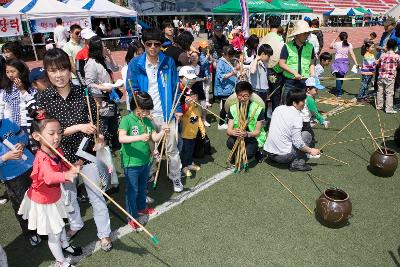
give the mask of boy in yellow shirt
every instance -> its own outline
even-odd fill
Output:
[[[184,92],[185,96],[185,104],[182,105],[183,109],[182,126],[182,134],[183,146],[181,155],[182,169],[183,174],[187,177],[192,176],[192,171],[199,171],[200,167],[194,164],[193,160],[193,156],[196,140],[197,135],[199,130],[203,138],[205,137],[205,130],[204,125],[202,119],[202,111],[201,107],[194,103],[198,101],[198,93],[191,89],[191,85],[193,85],[196,80],[197,76],[195,73],[195,69],[191,66],[185,66],[180,69],[179,73],[180,79],[181,84],[188,84],[188,85]]]

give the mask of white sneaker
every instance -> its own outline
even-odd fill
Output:
[[[387,114],[396,114],[399,112],[395,110],[391,110],[393,111],[386,111]]]
[[[229,127],[228,126],[227,124],[222,124],[224,125],[218,125],[218,130],[225,130]]]
[[[180,178],[179,178],[177,179],[176,179],[172,181],[173,185],[174,192],[179,193],[183,191],[183,185]]]
[[[210,127],[211,126],[210,123],[209,123],[205,120],[204,119],[203,123],[205,127]]]
[[[148,196],[146,196],[146,204],[150,204],[154,203],[155,200],[152,198]]]
[[[319,154],[314,156],[310,154],[307,154],[307,157],[310,159],[318,159],[322,156]]]
[[[67,261],[62,262],[64,263],[56,262],[55,266],[58,267],[75,267],[75,266],[71,264]]]
[[[206,107],[211,107],[213,105],[208,102],[206,102]]]

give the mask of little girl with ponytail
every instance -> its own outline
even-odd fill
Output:
[[[343,93],[342,84],[343,86],[343,80],[339,80],[345,76],[349,69],[349,53],[352,58],[356,66],[358,66],[357,60],[354,53],[352,44],[348,42],[348,34],[345,32],[341,32],[331,44],[330,47],[331,49],[335,49],[335,59],[332,65],[332,74],[336,76],[337,80],[336,81],[336,88],[331,92],[338,97],[341,97]],[[337,41],[339,37],[340,41]]]

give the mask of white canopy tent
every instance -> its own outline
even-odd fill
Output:
[[[19,12],[23,13],[22,17],[28,21],[28,29],[34,52],[36,61],[38,59],[37,54],[35,46],[33,42],[32,33],[30,27],[30,20],[51,18],[62,17],[88,17],[88,11],[80,8],[76,6],[74,7],[70,7],[63,3],[56,0],[14,0],[6,5],[5,6],[7,10],[14,12]]]
[[[21,15],[21,12],[17,11],[10,10],[1,6],[0,7],[0,16],[10,16]]]
[[[351,8],[335,8],[332,10],[324,13],[324,15],[335,16],[354,16],[363,15],[365,14],[355,9]]]
[[[95,17],[136,17],[138,13],[134,10],[125,8],[115,4],[107,0],[70,0],[65,4],[70,7],[78,7],[89,11],[89,15]]]
[[[397,19],[400,15],[400,5],[398,5],[394,7],[387,12],[388,17],[389,16]],[[372,13],[372,10],[371,11]]]
[[[65,17],[86,17],[89,15],[87,10],[82,9],[77,6],[68,6],[65,4],[56,0],[15,0],[4,6],[11,11],[18,11],[25,14],[24,17],[29,20],[48,18]]]

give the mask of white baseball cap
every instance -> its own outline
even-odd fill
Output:
[[[81,32],[81,37],[86,40],[88,40],[95,36],[97,36],[96,33],[93,32],[92,29],[88,28],[84,28]]]
[[[196,79],[197,77],[195,68],[191,66],[183,66],[179,71],[179,76],[181,77],[183,76],[188,79],[193,80],[191,79]]]

